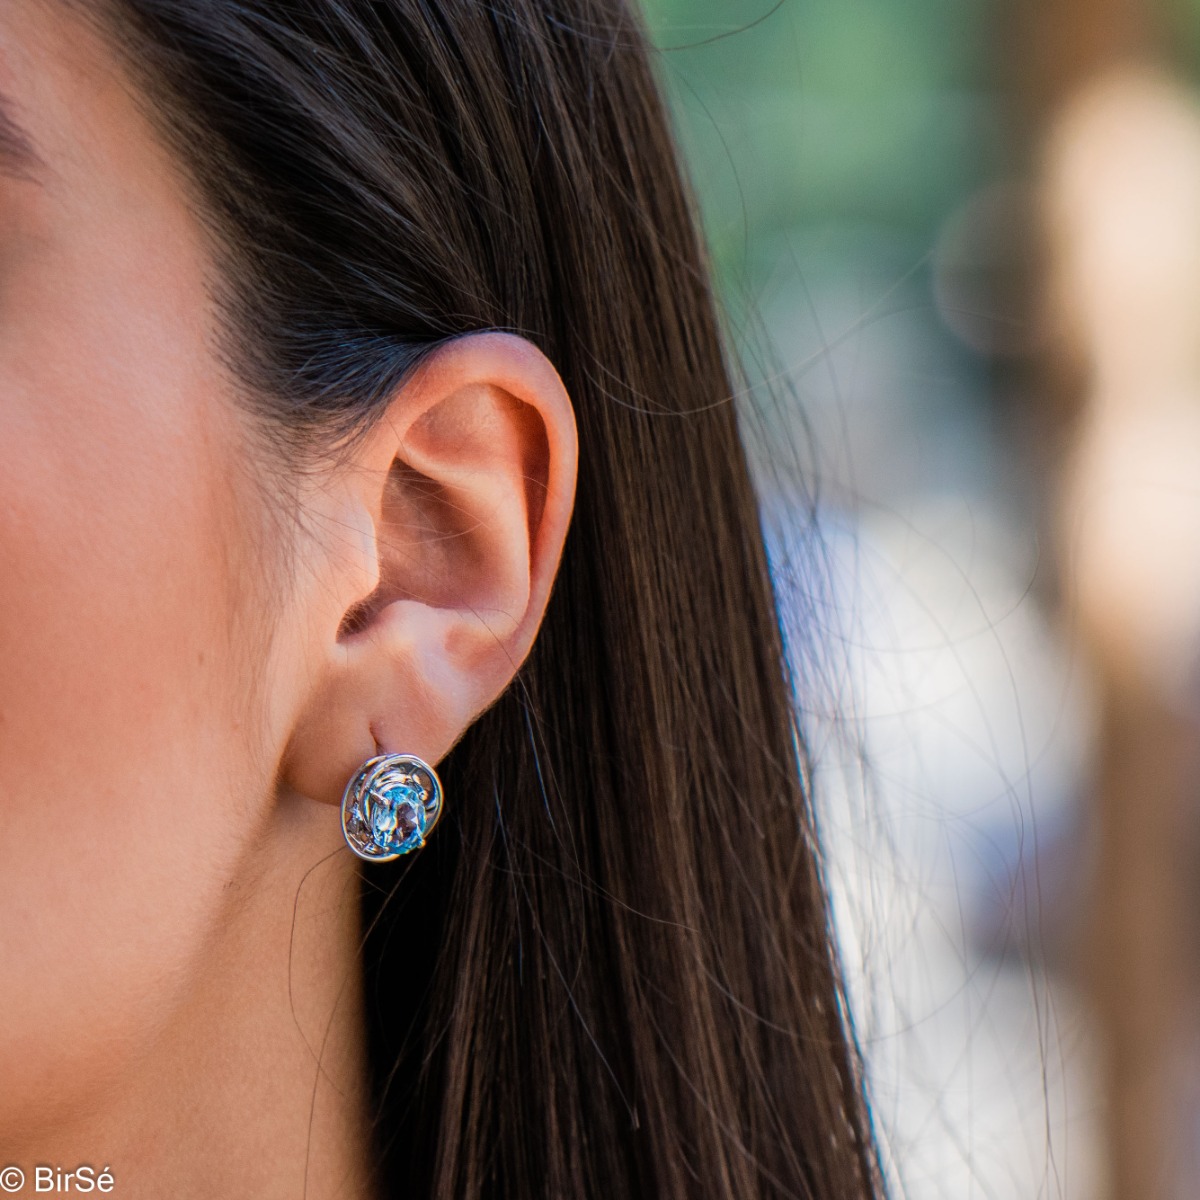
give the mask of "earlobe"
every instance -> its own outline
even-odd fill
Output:
[[[549,599],[573,507],[578,452],[573,411],[561,381],[546,357],[526,340],[499,332],[466,335],[439,348],[404,385],[331,486],[345,490],[347,502],[372,529],[368,577],[376,581],[368,594],[353,595],[336,618],[313,621],[315,674],[311,676],[284,758],[283,782],[304,795],[337,804],[348,779],[368,757],[406,752],[436,765],[473,720],[505,690],[529,651]],[[354,572],[360,589],[364,568],[329,557],[325,569],[347,575],[320,594],[346,597]]]

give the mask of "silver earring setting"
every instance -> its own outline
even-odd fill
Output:
[[[347,784],[341,806],[343,832],[348,846],[358,857],[371,862],[389,861],[421,848],[441,815],[442,789],[437,773],[419,757],[406,754],[385,754],[370,759],[362,765]]]

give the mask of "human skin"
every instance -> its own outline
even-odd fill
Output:
[[[510,680],[537,632],[570,518],[576,453],[571,406],[553,369],[531,345],[506,335],[475,335],[441,348],[352,452],[294,473],[268,450],[238,384],[216,350],[220,318],[209,301],[214,255],[174,162],[145,118],[115,56],[88,24],[45,0],[0,0],[0,91],[25,132],[0,160],[0,1165],[110,1166],[121,1197],[367,1195],[356,860],[343,845],[336,805],[349,774],[377,750],[415,753],[435,763]],[[368,596],[365,623],[348,637],[342,620]]]

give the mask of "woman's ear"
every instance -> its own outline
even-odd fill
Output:
[[[349,461],[309,490],[305,508],[318,514],[310,550],[317,560],[306,573],[306,669],[300,674],[293,727],[283,762],[283,782],[303,795],[336,804],[348,779],[364,760],[378,753],[412,753],[436,764],[476,717],[502,694],[528,653],[546,608],[572,512],[577,465],[577,441],[572,405],[554,368],[536,347],[512,334],[482,333],[463,336],[438,348],[399,390],[379,423],[354,447]]]

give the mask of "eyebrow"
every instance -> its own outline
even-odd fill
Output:
[[[38,153],[30,136],[14,116],[14,106],[10,98],[0,91],[0,174],[27,181],[35,179],[44,167],[44,162]]]

